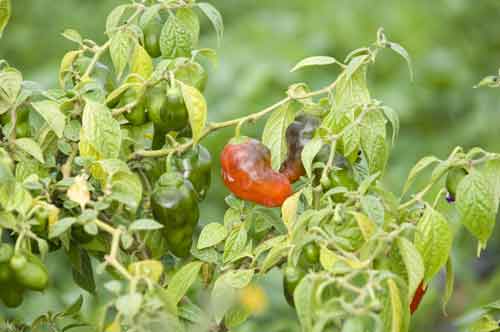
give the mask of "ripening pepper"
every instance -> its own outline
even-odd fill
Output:
[[[246,137],[240,137],[231,141],[225,147],[221,154],[221,163],[223,180],[226,186],[238,197],[244,200],[251,201],[264,206],[271,207],[276,207],[281,206],[286,199],[293,193],[291,185],[286,176],[273,170],[271,166],[271,158],[269,149],[257,140]]]
[[[156,183],[151,199],[153,213],[157,221],[165,226],[162,230],[169,249],[175,256],[184,258],[189,255],[192,242],[193,233],[198,222],[199,214],[198,200],[196,192],[189,180],[185,179],[179,172],[168,172],[161,176]]]
[[[298,180],[301,176],[305,175],[305,170],[302,164],[301,155],[304,147],[313,137],[315,131],[320,123],[319,118],[308,115],[301,115],[295,119],[291,125],[286,129],[286,138],[288,149],[287,159],[283,163],[280,169],[280,173],[284,174],[289,180],[292,183]]]
[[[421,282],[418,287],[412,299],[412,301],[410,305],[410,311],[412,315],[418,308],[421,301],[427,290],[427,287]]]

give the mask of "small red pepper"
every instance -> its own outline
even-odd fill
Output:
[[[419,284],[419,285],[413,297],[412,301],[410,305],[410,310],[412,315],[416,310],[417,310],[421,301],[427,290],[427,287],[425,287],[423,281]]]
[[[269,149],[257,140],[246,137],[242,137],[234,140],[227,144],[221,154],[221,163],[223,180],[228,189],[239,198],[259,204],[268,207],[276,207],[281,206],[286,199],[293,193],[290,182],[285,175],[273,170],[271,166],[271,157]]]

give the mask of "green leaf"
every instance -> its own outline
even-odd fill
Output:
[[[444,217],[439,212],[435,211],[432,207],[428,206],[423,216],[417,225],[415,236],[414,243],[423,260],[425,268],[425,281],[429,282],[447,262],[452,245],[453,236],[449,225]]]
[[[201,92],[195,88],[191,86],[185,84],[179,81],[176,82],[180,84],[185,104],[188,111],[189,116],[189,120],[192,131],[192,136],[195,143],[201,139],[203,131],[205,127],[207,119],[207,104],[205,99]]]
[[[395,143],[399,133],[400,128],[400,124],[399,117],[396,111],[393,109],[387,106],[383,106],[382,109],[384,113],[386,118],[391,122],[392,128],[392,145],[394,146]]]
[[[4,30],[10,18],[11,14],[11,1],[9,0],[0,0],[0,38],[2,37],[3,33]]]
[[[373,195],[368,195],[361,198],[361,207],[364,213],[372,220],[379,225],[384,225],[385,213],[384,206],[379,198]]]
[[[134,210],[138,208],[140,203],[142,199],[142,183],[138,175],[134,173],[128,172],[120,172],[112,176],[111,183],[111,193],[110,198],[124,204],[128,206]]]
[[[41,163],[44,163],[44,160],[43,153],[40,146],[37,142],[30,138],[20,138],[15,140],[15,142],[16,146],[33,157]]]
[[[286,226],[289,234],[291,234],[297,217],[298,207],[301,195],[302,195],[302,190],[299,190],[291,196],[286,199],[281,208],[283,222]]]
[[[311,331],[313,326],[314,300],[314,283],[310,275],[306,275],[300,282],[297,286],[294,292],[294,301],[298,318],[303,329],[303,331]]]
[[[199,19],[196,13],[190,8],[179,8],[176,12],[176,16],[179,21],[184,25],[191,36],[191,44],[194,48],[198,44],[200,31],[200,26]]]
[[[314,159],[321,149],[323,145],[323,140],[319,138],[315,138],[311,140],[305,145],[301,154],[301,157],[302,163],[308,177],[311,178],[312,176],[312,166]]]
[[[389,297],[390,295],[391,313],[392,320],[391,327],[391,332],[401,332],[403,311],[400,293],[399,289],[396,284],[391,278],[388,281]]]
[[[112,10],[108,16],[106,22],[106,34],[112,36],[114,31],[120,24],[124,15],[126,10],[132,6],[130,5],[120,5]]]
[[[200,271],[203,262],[192,262],[185,265],[175,273],[173,277],[170,280],[166,292],[168,295],[168,297],[172,299],[174,303],[178,304],[185,295],[189,289],[196,280]]]
[[[433,156],[426,156],[418,161],[416,165],[414,166],[410,172],[403,188],[403,190],[402,195],[403,195],[407,192],[417,176],[425,169],[434,163],[440,162],[439,161],[439,159]]]
[[[495,332],[499,330],[500,328],[497,321],[494,318],[489,315],[485,315],[473,323],[469,326],[467,331],[472,332]]]
[[[388,159],[388,150],[386,142],[386,120],[382,113],[378,110],[368,111],[362,121],[363,130],[361,132],[361,146],[366,157],[367,158],[370,174],[373,174],[379,172],[383,173]]]
[[[403,237],[399,237],[397,240],[397,244],[406,269],[408,281],[408,293],[411,298],[424,278],[425,269],[423,260],[419,252],[412,242]]]
[[[55,223],[51,223],[49,226],[49,239],[52,239],[58,237],[62,234],[69,230],[73,224],[77,223],[78,219],[71,217],[67,217],[69,218],[64,218],[59,220]]]
[[[160,34],[160,47],[162,55],[167,58],[186,57],[190,57],[193,45],[192,44],[192,35],[187,26],[180,19],[175,16],[169,16]]]
[[[233,288],[237,289],[241,289],[249,285],[254,275],[254,269],[241,269],[239,270],[231,270],[223,274],[221,277],[226,284]]]
[[[458,186],[457,190],[456,205],[461,217],[461,222],[480,242],[484,247],[492,233],[495,223],[499,200],[495,196],[495,184],[487,180],[480,172],[474,170],[462,180]]]
[[[131,54],[134,49],[135,42],[132,35],[129,31],[125,30],[120,30],[111,38],[111,42],[109,51],[113,65],[114,65],[118,80],[121,77],[129,61]]]
[[[155,230],[160,229],[164,227],[163,225],[152,219],[139,219],[135,221],[129,226],[129,231],[136,231]]]
[[[451,257],[450,257],[447,262],[446,267],[446,285],[445,292],[443,296],[443,305],[442,309],[444,314],[447,315],[446,310],[447,305],[453,293],[454,287],[454,283],[455,279],[453,266]]]
[[[78,50],[76,51],[70,51],[65,54],[61,61],[59,72],[59,83],[61,88],[63,89],[65,88],[65,84],[64,77],[65,79],[65,74],[71,70],[73,64],[78,57],[81,53],[82,51]]]
[[[44,101],[31,103],[34,108],[44,119],[57,136],[58,138],[62,138],[66,124],[66,118],[64,114],[60,110],[58,104],[49,100]]]
[[[75,283],[83,289],[91,293],[95,292],[96,287],[93,270],[89,255],[86,251],[75,245],[71,245],[68,254],[68,256],[72,265],[72,272]]]
[[[272,113],[265,125],[262,136],[262,143],[270,149],[271,153],[271,162],[273,170],[278,170],[285,159],[287,152],[286,131],[288,127],[294,120],[294,112],[289,106],[289,104],[285,104]]]
[[[222,275],[215,281],[214,286],[211,293],[211,305],[213,314],[216,322],[219,324],[222,320],[227,311],[235,304],[236,300],[236,290],[232,287],[226,282],[226,278]]]
[[[16,99],[20,92],[23,80],[21,73],[17,70],[12,68],[8,68],[0,72],[0,100],[4,99],[3,100],[12,105],[16,102]]]
[[[103,105],[87,99],[83,113],[82,122],[82,128],[80,134],[80,155],[83,157],[91,157],[97,160],[106,159],[113,159],[118,157],[120,152],[122,137],[119,123],[113,118],[111,113],[107,107]]]
[[[392,42],[388,42],[387,45],[389,48],[393,50],[400,55],[406,60],[408,67],[410,75],[410,78],[413,82],[414,78],[414,75],[412,63],[411,58],[409,54],[404,47],[397,43]]]
[[[309,57],[302,60],[294,66],[291,72],[294,72],[305,67],[314,66],[321,66],[339,63],[335,58],[328,56],[312,56],[314,57]]]
[[[130,70],[131,74],[135,74],[140,76],[144,80],[149,79],[153,72],[153,64],[152,60],[150,56],[142,46],[138,44],[136,44],[133,52],[130,66],[131,68]],[[130,81],[133,82],[137,80],[132,76]]]
[[[223,37],[224,31],[224,27],[223,20],[222,16],[218,10],[210,4],[209,3],[205,3],[201,2],[203,3],[198,3],[197,5],[207,17],[211,22],[216,32],[218,42],[219,46],[221,42]]]
[[[363,238],[367,241],[370,239],[375,232],[377,226],[376,225],[373,220],[372,220],[366,215],[362,213],[354,212],[350,213],[355,217],[357,223],[360,230],[363,235]]]
[[[229,263],[236,259],[240,257],[241,253],[245,250],[247,241],[247,233],[244,227],[240,227],[239,229],[234,229],[228,236],[225,243],[223,258],[223,263]]]
[[[218,223],[210,223],[205,226],[201,232],[198,240],[197,247],[200,250],[214,246],[218,244],[224,240],[228,235],[226,227],[222,224]]]
[[[83,43],[83,39],[79,32],[73,29],[66,29],[62,34],[63,37],[78,44],[82,44]]]
[[[131,318],[138,314],[141,308],[143,302],[143,298],[142,294],[136,292],[134,293],[130,293],[122,296],[117,299],[116,304],[117,309],[120,314],[126,317]]]

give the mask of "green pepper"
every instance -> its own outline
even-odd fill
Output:
[[[284,294],[286,299],[290,306],[295,307],[293,294],[296,288],[302,279],[306,275],[306,271],[302,268],[298,266],[296,267],[292,266],[288,266],[284,269],[283,276],[283,284]]]
[[[163,26],[160,15],[156,15],[156,16],[150,19],[142,28],[144,35],[144,48],[153,59],[161,55],[160,42],[160,37]]]
[[[183,154],[175,162],[175,166],[178,171],[182,173],[184,177],[190,181],[198,194],[199,200],[203,200],[210,186],[211,180],[211,156],[208,150],[203,146],[198,144]]]
[[[24,289],[23,287],[14,282],[8,282],[10,283],[0,285],[0,298],[5,305],[10,308],[15,308],[21,305],[23,301],[23,297]]]
[[[48,272],[45,266],[36,256],[32,255],[26,255],[16,254],[11,258],[10,262],[10,266],[14,274],[15,279],[18,284],[24,287],[29,289],[38,291],[42,291],[47,288],[48,282]]]
[[[27,107],[23,107],[16,109],[16,137],[21,138],[30,136],[31,132],[29,121],[29,117],[30,109]],[[11,122],[11,112],[6,112],[0,116],[0,124],[3,126],[9,126]]]
[[[311,242],[304,246],[299,260],[299,265],[304,268],[307,269],[317,264],[319,261],[320,252],[319,247],[316,243]]]
[[[5,243],[1,243],[3,244],[0,244],[0,263],[5,263],[9,262],[12,257],[14,252],[13,247],[9,244]]]
[[[138,95],[137,91],[134,89],[128,89],[122,96],[118,105],[118,107],[123,107],[136,101],[138,103],[128,112],[124,112],[124,117],[133,125],[138,126],[143,124],[147,122],[146,104],[142,97]],[[142,98],[138,101],[137,98]]]
[[[198,221],[199,215],[199,211],[197,195],[191,183],[179,173],[175,172],[170,172],[162,175],[156,183],[151,199],[153,214],[157,221],[164,225],[163,231],[169,250],[175,255],[182,258],[187,257],[189,254],[192,242],[192,236]]]
[[[147,94],[146,101],[149,119],[154,123],[154,128],[153,149],[160,149],[165,143],[165,135],[170,131],[179,131],[184,129],[188,123],[188,113],[179,87],[167,89],[165,82],[154,86]]]

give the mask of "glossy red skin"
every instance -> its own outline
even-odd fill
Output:
[[[249,139],[239,144],[227,144],[221,154],[221,163],[223,180],[228,189],[239,198],[244,200],[253,202],[268,207],[279,207],[293,192],[290,182],[285,175],[279,173],[273,170],[271,166],[270,150],[258,141],[253,139]]]
[[[413,297],[412,301],[410,305],[410,310],[412,315],[416,310],[417,310],[421,301],[427,290],[426,286],[425,288],[423,282],[423,280],[419,285]]]

